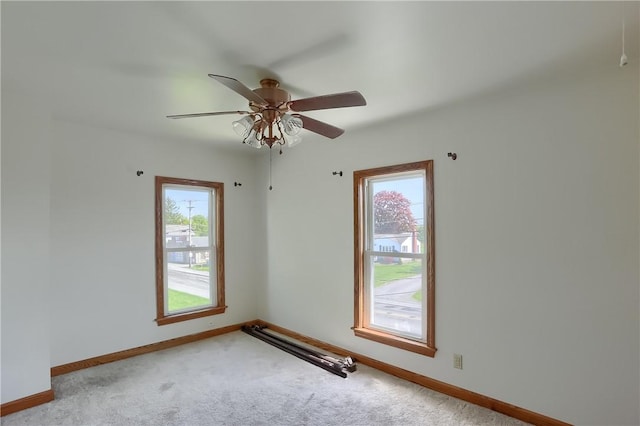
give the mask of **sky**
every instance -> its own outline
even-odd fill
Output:
[[[189,217],[189,201],[191,201],[192,208],[191,213],[192,217],[196,215],[202,215],[206,217],[208,216],[208,198],[210,191],[197,189],[187,190],[176,189],[170,188],[166,188],[165,193],[165,197],[174,200],[180,209],[180,213],[186,217]]]

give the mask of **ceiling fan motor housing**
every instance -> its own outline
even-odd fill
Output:
[[[254,89],[253,92],[254,92],[268,102],[268,106],[276,108],[282,105],[287,103],[291,101],[290,94],[286,91],[279,88],[279,83],[277,80],[269,79],[262,79],[260,82],[261,88]],[[256,111],[260,109],[258,108]]]

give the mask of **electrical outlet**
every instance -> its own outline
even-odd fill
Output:
[[[462,359],[462,355],[460,354],[453,354],[453,367],[457,369],[463,369]]]

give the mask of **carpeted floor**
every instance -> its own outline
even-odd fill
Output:
[[[519,421],[489,410],[432,391],[360,364],[357,371],[343,379],[242,332],[238,331],[213,338],[71,373],[52,378],[56,398],[53,402],[3,417],[1,421],[2,426],[95,425],[186,425],[323,425],[357,426],[396,425],[525,425]]]

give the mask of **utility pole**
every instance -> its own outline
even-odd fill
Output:
[[[191,204],[196,201],[198,200],[185,200],[183,201],[188,203],[188,208],[187,206],[188,212],[188,247],[191,248],[192,246],[192,222],[191,224],[192,209],[196,207]],[[189,260],[189,268],[193,267],[192,266],[192,253],[190,250],[188,254]]]

